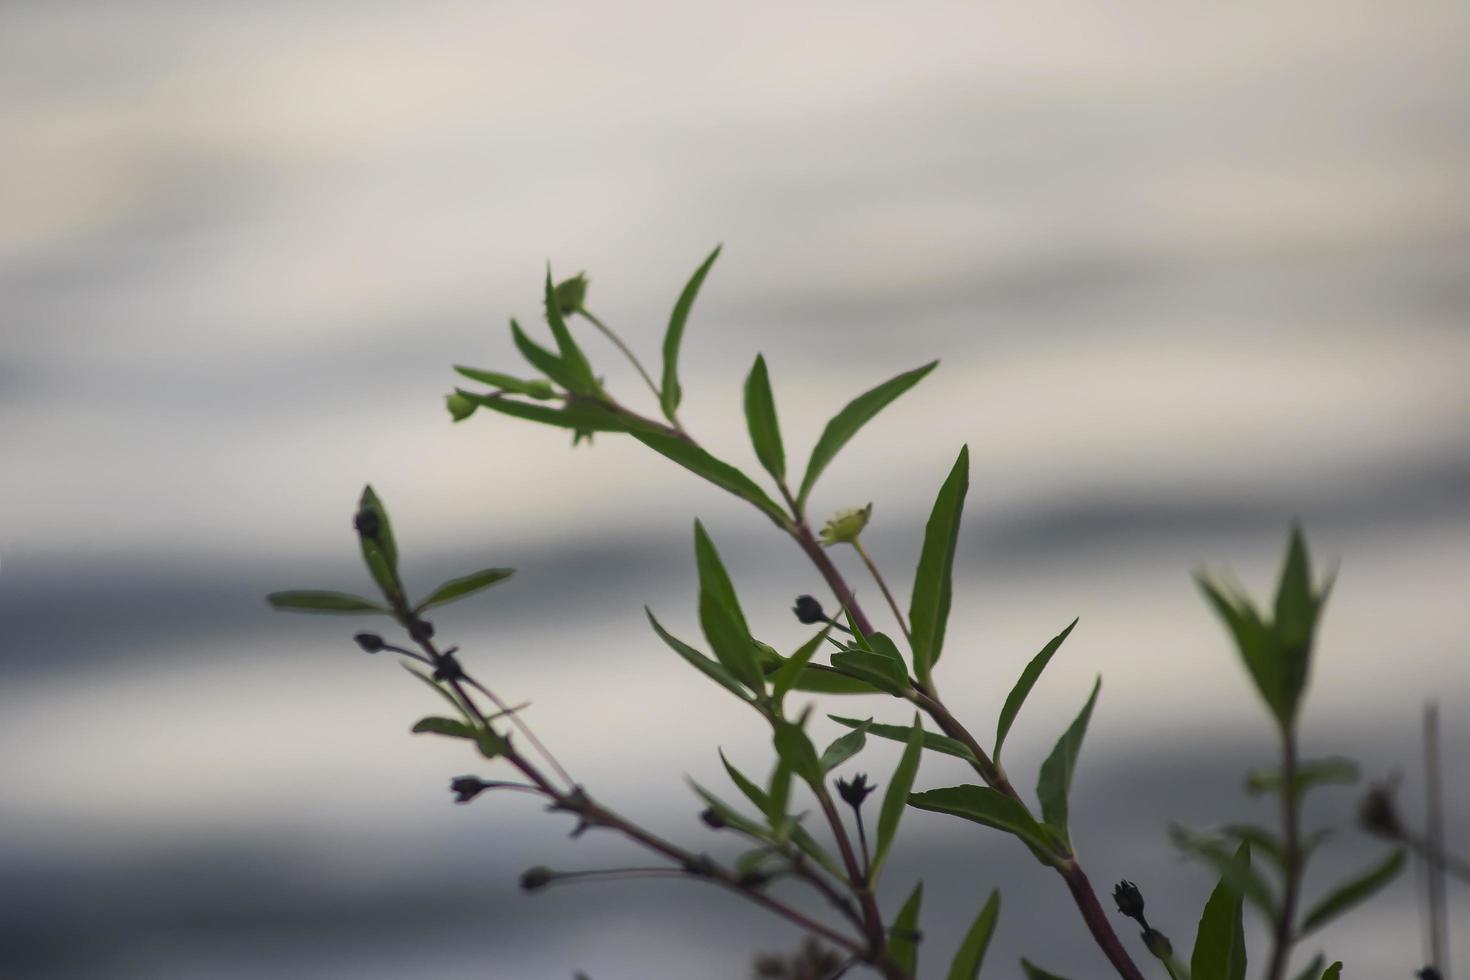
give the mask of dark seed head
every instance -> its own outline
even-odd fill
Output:
[[[865,774],[857,774],[851,781],[838,779],[836,785],[840,797],[853,808],[860,808],[866,797],[876,790],[876,785],[869,785]]]
[[[373,633],[362,632],[355,634],[354,639],[364,652],[371,654],[377,653],[384,649],[386,645],[381,636]]]
[[[1130,918],[1138,919],[1143,915],[1145,906],[1144,899],[1138,887],[1131,881],[1123,880],[1118,883],[1113,892],[1113,896],[1120,913]]]
[[[410,637],[416,642],[423,643],[433,638],[435,631],[433,625],[425,621],[414,618],[408,623],[407,628]]]
[[[527,892],[532,892],[543,888],[553,880],[555,873],[550,869],[544,866],[537,866],[524,871],[519,878],[520,887]]]
[[[372,539],[377,539],[381,529],[379,519],[376,513],[371,510],[365,509],[358,512],[354,518],[354,527],[361,536]]]
[[[809,625],[828,622],[829,620],[818,601],[810,595],[801,595],[796,598],[793,608],[793,612],[801,623]]]
[[[711,808],[708,808],[700,813],[700,819],[708,826],[713,829],[724,829],[727,825],[725,820],[718,812]]]
[[[1390,787],[1383,785],[1379,785],[1371,788],[1360,805],[1358,815],[1360,826],[1369,833],[1387,839],[1399,840],[1405,836],[1404,829],[1397,813]]]
[[[490,787],[478,778],[473,776],[462,776],[454,778],[451,782],[450,789],[455,795],[455,802],[463,804],[469,802],[480,793]]]

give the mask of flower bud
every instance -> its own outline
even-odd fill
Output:
[[[407,630],[410,636],[415,642],[422,643],[426,642],[434,637],[435,631],[431,623],[416,618],[407,623]]]
[[[386,645],[382,637],[377,634],[365,632],[355,633],[354,640],[365,653],[374,654],[383,650]]]
[[[1131,881],[1124,880],[1119,882],[1115,888],[1113,896],[1120,913],[1127,917],[1137,919],[1142,917],[1145,905],[1143,897],[1138,887]]]
[[[716,811],[710,807],[700,813],[700,819],[709,827],[713,829],[723,829],[728,825],[724,818]]]
[[[555,878],[555,872],[544,866],[535,866],[523,872],[519,878],[520,887],[527,892],[532,892],[543,888]]]
[[[581,311],[584,305],[588,287],[588,280],[584,271],[575,277],[563,281],[556,285],[554,294],[558,309],[564,317]]]
[[[811,625],[821,623],[827,623],[829,620],[817,599],[809,595],[801,595],[796,598],[793,612],[798,620],[804,624]]]
[[[829,546],[840,543],[856,541],[869,522],[873,505],[870,503],[864,507],[856,508],[847,508],[837,511],[820,532],[822,543]]]
[[[455,778],[451,781],[450,788],[455,795],[455,802],[462,804],[469,802],[480,793],[489,788],[488,784],[473,776],[462,776]]]

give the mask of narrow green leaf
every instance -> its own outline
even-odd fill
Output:
[[[855,728],[861,725],[866,725],[868,734],[896,741],[907,742],[912,730],[907,726],[877,724],[856,719],[834,715],[828,715],[831,720],[849,728]],[[970,750],[960,741],[941,734],[925,731],[923,735],[923,748],[957,757],[969,762],[978,761]]]
[[[1221,827],[1221,833],[1227,837],[1240,842],[1242,846],[1248,845],[1252,852],[1258,851],[1279,868],[1284,868],[1284,848],[1280,839],[1275,833],[1263,827],[1245,824],[1233,824]]]
[[[746,381],[745,388],[745,411],[749,433],[758,459],[766,470],[778,483],[785,480],[785,461],[777,414],[766,365],[762,356],[758,355]]]
[[[474,720],[470,713],[459,701],[453,693],[434,680],[427,674],[407,664],[401,664],[404,669],[443,698],[458,712],[467,724],[474,724]]]
[[[793,823],[789,830],[791,842],[840,881],[847,881],[846,874],[835,859],[798,823]],[[721,759],[731,779],[746,797],[763,813],[770,813],[772,808],[768,795],[729,762],[721,753]]]
[[[557,343],[561,362],[565,367],[568,378],[572,383],[568,389],[578,394],[593,395],[599,391],[598,382],[585,355],[575,341],[566,323],[559,304],[556,300],[556,288],[548,265],[544,291],[544,308],[548,324]]]
[[[1303,918],[1299,930],[1300,936],[1310,933],[1353,906],[1368,898],[1391,881],[1401,870],[1405,860],[1405,851],[1397,848],[1383,860],[1359,875],[1342,883],[1310,909]]]
[[[783,528],[789,521],[781,508],[763,490],[741,471],[686,440],[663,432],[647,431],[632,431],[632,435],[647,446],[719,487],[756,505]]]
[[[439,586],[415,608],[418,613],[432,607],[446,604],[480,591],[508,578],[513,574],[513,569],[503,568],[489,568],[447,581]]]
[[[1317,980],[1323,970],[1325,960],[1325,956],[1319,951],[1309,963],[1306,968],[1301,971],[1295,976],[1294,980]]]
[[[783,842],[788,839],[790,827],[795,824],[788,815],[793,770],[785,760],[781,758],[773,768],[768,789],[766,814],[768,822],[777,840]]]
[[[772,841],[773,839],[767,828],[744,815],[714,794],[705,789],[692,779],[688,782],[709,808],[721,817],[727,825],[757,840]]]
[[[387,607],[362,597],[344,593],[328,591],[301,590],[273,592],[266,597],[269,604],[276,610],[331,613],[369,613],[386,614],[391,612]]]
[[[1076,763],[1091,714],[1100,690],[1101,681],[1099,677],[1086,704],[1072,724],[1059,740],[1040,770],[1037,789],[1044,821],[1070,847],[1068,824],[1069,792]]]
[[[733,673],[717,661],[710,658],[667,632],[656,619],[649,608],[645,606],[645,612],[650,623],[657,634],[667,645],[693,666],[744,701],[751,702],[751,697],[742,686]]]
[[[1293,782],[1295,791],[1299,796],[1307,790],[1319,785],[1351,785],[1357,782],[1359,771],[1355,761],[1341,757],[1331,757],[1317,760],[1304,760],[1298,764]],[[1281,794],[1284,782],[1280,769],[1265,769],[1249,772],[1246,781],[1246,791],[1252,795],[1268,793]]]
[[[752,640],[733,618],[726,606],[721,603],[708,591],[702,589],[699,602],[699,616],[702,630],[716,658],[726,670],[757,695],[764,694],[764,676],[757,661]]]
[[[917,969],[918,947],[921,936],[919,928],[919,915],[922,902],[923,884],[920,880],[905,902],[889,931],[888,951],[891,958],[908,974],[915,974]]]
[[[923,728],[916,712],[906,747],[890,780],[880,809],[876,843],[869,880],[876,881],[880,870],[895,837],[919,767],[922,750]]]
[[[728,572],[712,540],[701,522],[697,519],[694,524],[694,537],[696,564],[700,589],[708,593],[728,614],[741,631],[749,634],[750,630]]]
[[[1216,839],[1195,834],[1175,824],[1170,830],[1175,846],[1202,859],[1214,868],[1223,884],[1258,908],[1274,923],[1280,916],[1279,905],[1265,878],[1247,861],[1239,860]]]
[[[365,563],[384,596],[391,604],[395,604],[402,599],[397,573],[398,553],[390,520],[384,507],[371,486],[367,484],[362,493],[358,507],[358,523],[367,520],[376,526],[373,534],[358,533],[362,555]]]
[[[860,678],[852,677],[830,667],[817,664],[808,664],[799,674],[791,689],[808,693],[843,695],[885,694],[888,693],[878,686]]]
[[[639,428],[636,422],[591,402],[583,400],[572,400],[559,407],[529,403],[512,398],[478,394],[458,389],[456,393],[475,402],[483,407],[501,414],[577,431],[631,433]]]
[[[1267,706],[1281,726],[1289,725],[1292,716],[1291,707],[1284,691],[1281,667],[1281,654],[1270,631],[1248,599],[1233,595],[1222,586],[1198,575],[1196,581],[1204,594],[1231,632],[1242,660]]]
[[[551,399],[555,393],[551,383],[541,379],[527,380],[503,373],[483,370],[455,364],[454,370],[465,377],[489,385],[494,388],[516,393],[540,400]]]
[[[867,729],[871,722],[870,718],[851,731],[835,739],[823,752],[820,760],[822,772],[829,772],[859,753],[865,745]]]
[[[1028,980],[1064,980],[1066,979],[1038,967],[1031,963],[1023,957],[1020,962]]]
[[[915,674],[921,683],[928,683],[931,670],[941,653],[952,594],[952,571],[964,501],[968,488],[968,447],[964,446],[937,496],[926,529],[923,547],[914,583],[909,616],[911,631]]]
[[[850,651],[834,653],[831,658],[832,665],[843,672],[862,679],[895,696],[899,696],[910,687],[906,672],[903,666],[884,656],[872,653]]]
[[[678,377],[678,359],[684,328],[693,305],[708,271],[720,254],[722,246],[715,248],[695,272],[684,288],[673,309],[663,343],[663,371],[661,385],[661,406],[666,417],[672,422],[682,398],[682,392]]]
[[[797,724],[777,718],[773,724],[773,743],[779,758],[798,776],[819,791],[823,781],[823,769],[814,747],[805,732]]]
[[[1035,851],[1045,852],[1049,850],[1048,842],[1040,826],[1021,803],[1009,796],[984,786],[967,784],[913,794],[909,799],[909,805],[919,809],[949,814],[989,827],[1011,833]]]
[[[986,953],[997,924],[1000,902],[999,891],[995,890],[990,896],[964,938],[951,964],[946,980],[977,980]]]
[[[557,354],[539,345],[526,334],[515,319],[510,320],[513,342],[528,364],[570,392],[578,390],[578,383],[573,373]]]
[[[1051,659],[1079,621],[1075,618],[1061,633],[1056,636],[1030,661],[1007,697],[998,720],[995,747],[992,757],[995,761],[999,760],[1002,746],[1020,710],[1032,689]]]
[[[798,510],[802,510],[815,483],[825,468],[852,437],[885,407],[916,384],[939,363],[935,361],[921,367],[897,376],[858,396],[829,421],[812,452],[797,498]]]
[[[831,630],[829,625],[805,643],[789,658],[785,659],[771,676],[772,690],[772,699],[779,708],[785,696],[794,688],[815,652],[825,641]]]
[[[1332,964],[1325,970],[1321,976],[1321,980],[1340,980],[1343,968],[1343,964],[1340,960]]]
[[[411,732],[416,733],[429,733],[472,740],[478,739],[478,729],[473,725],[458,720],[434,716],[422,718],[412,726]]]
[[[1199,920],[1191,961],[1191,980],[1244,980],[1247,963],[1243,918],[1243,898],[1222,879],[1210,896]],[[1242,843],[1236,851],[1235,860],[1247,867],[1250,863],[1250,844]]]

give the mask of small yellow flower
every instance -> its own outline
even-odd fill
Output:
[[[847,508],[837,511],[820,532],[820,537],[823,543],[828,546],[846,542],[855,542],[868,523],[874,506],[870,503],[864,507]]]

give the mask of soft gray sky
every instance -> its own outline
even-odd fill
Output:
[[[1024,661],[1075,615],[1083,620],[1018,725],[1008,766],[1023,786],[1100,671],[1106,679],[1077,782],[1078,836],[1098,886],[1126,875],[1181,910],[1163,928],[1187,945],[1208,876],[1173,859],[1165,824],[1269,814],[1237,791],[1241,772],[1269,760],[1262,713],[1187,575],[1204,563],[1232,567],[1258,594],[1268,586],[1289,520],[1301,517],[1321,560],[1341,562],[1307,717],[1309,751],[1356,754],[1374,776],[1406,768],[1405,808],[1417,814],[1417,716],[1426,698],[1444,704],[1452,828],[1466,825],[1470,678],[1461,618],[1470,570],[1470,184],[1470,14],[1462,3],[1129,4],[293,4],[71,3],[0,8],[0,657],[0,882],[0,969],[36,978],[348,977],[743,977],[750,950],[795,945],[791,931],[725,898],[671,885],[519,897],[513,876],[527,864],[596,865],[616,848],[565,838],[562,825],[516,799],[451,808],[443,784],[474,760],[405,733],[430,702],[390,664],[354,654],[350,622],[271,616],[260,597],[285,586],[363,588],[348,519],[361,484],[372,480],[395,514],[410,576],[424,584],[485,564],[517,566],[518,577],[478,603],[446,611],[440,627],[508,698],[533,700],[535,726],[595,792],[693,846],[711,847],[681,776],[721,781],[715,745],[764,770],[767,740],[648,633],[641,605],[695,636],[689,525],[698,515],[721,543],[758,632],[783,647],[802,638],[786,606],[820,584],[761,519],[626,440],[570,451],[561,432],[484,417],[452,427],[441,409],[453,362],[517,370],[505,319],[535,322],[544,263],[592,276],[591,305],[653,362],[677,290],[712,245],[725,243],[684,345],[685,419],[727,458],[756,470],[740,415],[740,383],[757,350],[769,361],[790,457],[797,460],[846,398],[933,356],[942,368],[870,426],[821,481],[814,511],[876,501],[870,546],[905,593],[930,499],[962,442],[975,460],[943,688],[959,712],[985,731]],[[1073,918],[1049,925],[1062,893],[1022,855],[969,827],[915,813],[916,839],[894,858],[928,874],[927,967],[940,970],[975,905],[997,884],[1006,904],[987,976],[1005,977],[1023,953],[1080,979],[1104,969]],[[1407,976],[1421,954],[1412,875],[1387,904],[1320,935],[1351,976]],[[1344,827],[1315,887],[1375,853]],[[587,343],[615,390],[639,404],[637,381],[594,336]],[[926,761],[921,786],[961,781],[963,773]],[[1354,794],[1339,792],[1320,818],[1347,823]],[[877,703],[829,707],[901,721],[902,711]],[[884,774],[892,755],[875,746],[863,763]]]

